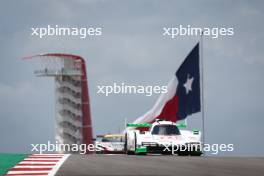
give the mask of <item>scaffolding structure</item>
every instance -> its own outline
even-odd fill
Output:
[[[86,71],[85,60],[79,56],[67,54],[54,53],[50,54],[44,54],[28,57],[29,58],[38,58],[41,62],[41,68],[34,71],[36,76],[47,77],[55,77],[56,104],[56,132],[55,137],[56,141],[60,144],[86,144],[88,145],[93,143],[92,136],[92,126],[90,108],[88,89],[88,85]]]

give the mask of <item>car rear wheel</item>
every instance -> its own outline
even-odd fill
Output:
[[[193,156],[201,156],[202,154],[202,152],[200,151],[194,151],[190,152],[190,155]]]
[[[134,152],[129,150],[128,146],[128,142],[126,141],[128,141],[127,136],[127,132],[125,135],[125,139],[124,150],[125,154],[129,155],[133,155],[136,153]]]
[[[189,151],[179,151],[178,154],[178,156],[188,156],[190,154]]]

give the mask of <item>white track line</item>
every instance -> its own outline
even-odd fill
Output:
[[[37,158],[41,158],[39,159],[44,158],[48,159],[55,158],[62,158],[63,156],[56,157],[54,156],[50,157],[52,156],[44,157],[46,156],[30,156],[27,158],[25,159],[34,158],[32,159]]]
[[[65,154],[67,155],[63,155],[65,156],[57,163],[55,167],[52,167],[54,168],[50,171],[49,176],[54,176],[63,163],[65,162],[70,155],[71,154]]]
[[[40,173],[47,174],[48,176],[49,172],[50,171],[9,171],[7,174],[7,176],[10,174],[15,174],[19,175],[19,174],[21,175],[25,174],[29,174],[29,175],[33,173],[33,174],[36,173]]]
[[[42,156],[40,155],[49,156],[64,156],[64,154],[33,154],[30,156]]]
[[[28,161],[32,160],[37,161],[45,160],[46,161],[59,160],[63,158],[64,157],[60,158],[28,158],[23,161]]]
[[[52,166],[16,166],[12,168],[41,168],[39,167],[44,168],[52,168],[56,165]]]
[[[29,161],[23,161],[18,164],[55,164],[58,162],[43,162],[37,161],[33,162]]]

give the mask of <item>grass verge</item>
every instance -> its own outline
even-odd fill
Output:
[[[12,154],[0,153],[0,174],[1,176],[7,173],[8,170],[14,166],[19,162],[24,159],[24,158],[28,156],[27,154]]]

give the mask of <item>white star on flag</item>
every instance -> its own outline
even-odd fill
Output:
[[[186,90],[186,94],[190,93],[188,92],[191,91],[192,91],[192,85],[194,78],[195,77],[189,78],[189,74],[188,73],[187,79],[184,85],[182,86],[184,86]]]

